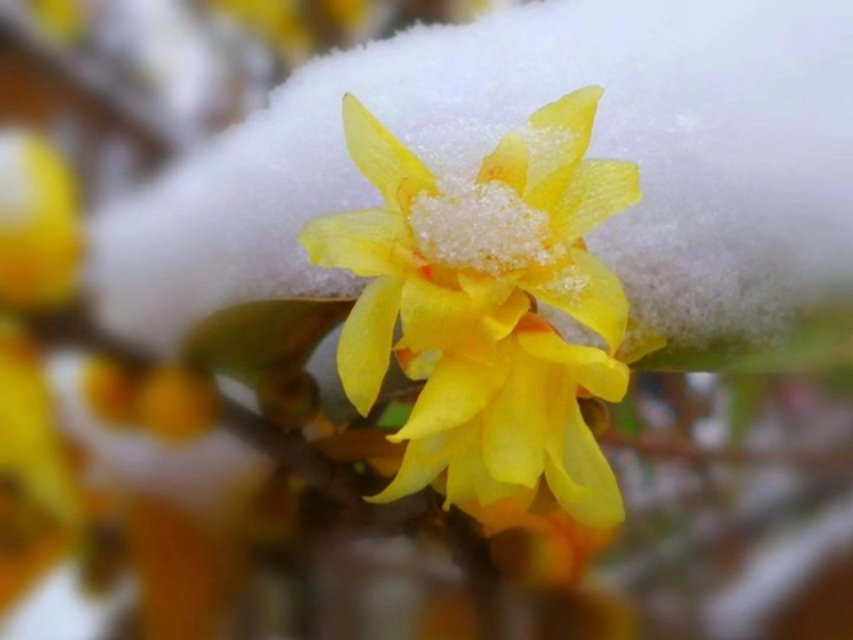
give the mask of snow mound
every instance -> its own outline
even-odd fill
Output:
[[[605,87],[589,157],[634,160],[641,166],[644,201],[589,235],[589,248],[620,274],[637,316],[677,344],[698,346],[725,335],[766,342],[782,335],[795,313],[815,301],[814,276],[828,272],[852,282],[853,197],[849,180],[853,59],[850,32],[853,7],[847,0],[725,0],[691,4],[679,0],[555,0],[499,12],[465,27],[417,27],[390,40],[312,61],[273,95],[271,105],[180,163],[143,191],[98,213],[93,226],[93,281],[102,325],[118,336],[163,352],[173,351],[195,322],[223,307],[254,300],[300,296],[350,296],[364,285],[348,274],[311,267],[296,237],[303,224],[317,214],[379,206],[381,197],[360,175],[345,151],[340,99],[352,92],[442,179],[471,179],[505,132],[519,128],[536,109],[580,87],[595,84]]]

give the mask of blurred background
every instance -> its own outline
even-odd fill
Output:
[[[310,382],[291,378],[269,380],[260,395],[267,422],[222,396],[211,378],[171,363],[151,362],[93,332],[78,281],[85,260],[84,217],[208,138],[265,105],[268,93],[311,55],[390,35],[418,21],[460,23],[511,1],[467,0],[0,0],[0,637],[5,640],[382,639],[454,640],[584,638],[597,639],[853,639],[853,472],[853,347],[816,373],[805,375],[638,374],[621,406],[589,405],[588,416],[621,481],[629,516],[620,532],[591,532],[543,511],[525,519],[502,514],[442,514],[436,495],[419,495],[382,510],[368,508],[348,492],[370,493],[398,468],[401,452],[381,436],[404,421],[413,398],[396,397],[368,424],[334,425],[315,408],[285,400],[311,397]]]

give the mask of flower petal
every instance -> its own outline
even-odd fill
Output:
[[[504,498],[516,495],[522,488],[517,485],[500,482],[492,478],[483,462],[482,453],[482,421],[476,420],[459,427],[448,434],[448,442],[446,450],[449,458],[445,491],[446,497],[443,509],[448,510],[452,504],[459,505],[470,504],[475,501],[482,507],[490,505]]]
[[[540,359],[564,365],[572,379],[595,395],[609,402],[620,402],[627,392],[630,373],[626,365],[610,357],[598,348],[567,344],[557,333],[539,333],[518,333],[518,339],[521,347],[531,355]]]
[[[625,334],[629,311],[629,305],[620,280],[609,268],[582,249],[571,249],[570,254],[571,262],[555,269],[548,279],[530,276],[520,281],[520,285],[542,301],[559,309],[598,333],[605,339],[613,352],[618,348]]]
[[[485,409],[489,401],[498,390],[505,379],[508,372],[505,366],[485,366],[466,359],[455,358],[449,355],[444,355],[434,370],[416,403],[408,423],[396,434],[388,438],[393,442],[421,438],[451,429],[469,421]]]
[[[404,337],[394,347],[394,353],[397,359],[399,365],[407,377],[412,380],[426,380],[431,376],[442,356],[442,352],[437,350],[432,350],[421,352],[417,352],[409,348]]]
[[[498,481],[492,478],[479,455],[475,455],[467,458],[454,460],[449,463],[446,490],[446,498],[443,507],[447,511],[451,505],[462,505],[476,501],[482,507],[487,507],[505,498],[516,495],[522,488],[517,485]]]
[[[534,487],[543,471],[545,442],[548,432],[555,427],[550,419],[549,402],[549,377],[556,367],[534,358],[518,347],[514,339],[510,338],[506,348],[511,349],[511,370],[504,386],[484,410],[483,455],[486,466],[493,478],[499,481]]]
[[[446,457],[442,454],[446,441],[445,435],[441,435],[414,441],[409,443],[399,471],[394,479],[384,491],[377,495],[366,499],[369,503],[379,504],[392,502],[404,497],[415,493],[425,488],[442,472],[447,465]]]
[[[452,505],[459,505],[473,502],[478,498],[475,487],[477,458],[461,458],[453,461],[448,465],[447,478],[445,489],[445,500],[443,504],[443,510],[448,511]]]
[[[577,401],[571,398],[563,439],[554,438],[550,440],[546,473],[549,485],[563,508],[573,517],[586,526],[598,528],[605,528],[615,526],[624,520],[624,508],[620,492],[614,475],[591,431],[584,422]],[[587,492],[582,492],[577,489],[582,487]]]
[[[646,356],[667,346],[666,338],[654,332],[651,328],[629,318],[626,336],[615,357],[626,364],[631,365],[641,360]]]
[[[485,184],[492,181],[500,181],[514,189],[520,196],[524,195],[527,179],[529,154],[523,138],[517,132],[505,135],[494,152],[484,159],[477,181],[478,184]]]
[[[318,217],[307,223],[300,233],[300,241],[306,249],[312,263],[322,267],[347,269],[362,277],[369,277],[403,272],[415,262],[412,246],[412,234],[405,217],[399,213],[378,209],[333,214]]]
[[[434,191],[436,180],[434,176],[412,152],[408,149],[371,114],[358,99],[348,93],[344,99],[344,126],[348,149],[353,160],[364,175],[382,194],[387,207],[395,211],[401,211],[398,195],[405,181],[406,200],[410,201],[414,193],[422,191]]]
[[[559,205],[552,213],[552,220],[556,231],[567,240],[574,240],[588,233],[611,217],[638,203],[641,199],[639,167],[635,163],[612,160],[593,160],[584,162],[577,168]]]
[[[482,507],[488,507],[503,499],[514,496],[520,491],[526,488],[518,485],[497,481],[490,474],[480,458],[475,459],[474,489],[477,500]]]
[[[484,307],[464,292],[451,290],[432,283],[418,276],[410,276],[402,290],[401,315],[404,335],[408,347],[417,352],[435,349],[476,360],[487,359],[493,352],[494,343],[480,326]]]
[[[485,306],[494,306],[499,305],[506,301],[515,288],[515,284],[508,278],[497,278],[491,275],[467,269],[462,269],[454,273],[455,278],[462,290],[478,304]]]
[[[378,397],[389,363],[395,325],[400,305],[400,296],[404,279],[397,276],[383,276],[370,283],[361,294],[343,328],[337,352],[337,362],[339,374],[348,397],[361,415],[367,415]]]
[[[545,211],[554,211],[564,194],[577,167],[588,149],[598,103],[603,93],[601,87],[589,86],[567,95],[558,101],[543,107],[532,116],[522,134],[530,153],[530,163],[525,201],[532,207]]]
[[[525,316],[531,307],[531,301],[527,294],[520,289],[516,288],[507,300],[492,312],[483,317],[482,323],[485,329],[493,340],[497,341],[505,338],[514,330],[521,318]]]
[[[545,460],[545,476],[549,487],[560,504],[569,514],[573,513],[574,506],[590,499],[593,494],[591,490],[575,482],[566,472],[559,458],[548,453]]]

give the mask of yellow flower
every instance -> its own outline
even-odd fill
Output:
[[[485,508],[475,502],[461,505],[462,509],[478,521],[490,543],[490,554],[493,564],[509,577],[532,586],[574,586],[580,581],[590,560],[607,547],[618,530],[617,528],[590,528],[580,524],[568,515],[559,511],[551,496],[544,505],[539,498],[536,513],[531,513],[531,506],[537,493],[526,489],[515,496],[501,500]]]
[[[64,301],[75,291],[83,244],[75,185],[67,166],[55,151],[45,141],[30,135],[8,134],[0,138],[0,165],[9,182],[0,195],[0,304],[27,309],[58,304]]]
[[[349,32],[356,32],[362,29],[370,15],[371,4],[374,4],[374,0],[323,0],[323,5],[326,12],[335,22]]]
[[[280,54],[292,64],[296,64],[304,60],[315,47],[315,39],[299,7],[299,3],[294,0],[211,0],[213,7],[222,11],[241,25],[259,36],[278,49]]]
[[[66,557],[72,548],[81,523],[79,491],[66,450],[58,434],[50,398],[37,347],[22,328],[13,321],[0,317],[0,618],[11,607],[24,598],[49,570]]]
[[[451,17],[454,22],[468,22],[473,20],[477,17],[486,13],[494,9],[496,4],[495,0],[456,0],[451,3]]]
[[[375,501],[393,500],[423,488],[447,469],[447,505],[477,498],[484,506],[536,484],[543,472],[563,508],[589,526],[610,526],[623,518],[621,499],[614,477],[581,416],[576,399],[580,386],[606,400],[619,401],[627,390],[628,368],[611,357],[621,345],[628,320],[628,304],[617,276],[586,251],[582,236],[640,199],[638,167],[630,162],[584,159],[602,89],[588,86],[538,110],[522,128],[505,136],[469,182],[454,176],[437,177],[351,95],[344,99],[344,123],[348,147],[357,166],[384,196],[384,208],[322,216],[307,224],[300,237],[313,263],[375,278],[362,293],[344,327],[338,351],[338,368],[347,395],[363,416],[375,405],[388,365],[398,315],[403,334],[395,349],[409,377],[429,379],[407,425],[392,439],[411,440],[399,475]],[[611,351],[569,345],[531,311],[535,301],[552,305],[599,334]]]
[[[62,42],[71,42],[81,39],[86,29],[86,16],[80,0],[31,0],[32,10],[40,25],[52,36]]]
[[[494,363],[476,364],[447,354],[443,355],[416,403],[409,422],[390,440],[411,440],[398,475],[385,491],[370,500],[377,502],[393,501],[427,486],[446,470],[446,507],[477,501],[483,507],[517,494],[522,487],[535,488],[543,474],[561,506],[577,520],[590,527],[611,527],[624,518],[620,493],[614,477],[580,411],[577,396],[581,388],[608,401],[620,401],[627,391],[629,368],[596,348],[568,344],[536,315],[528,314],[509,337],[498,344]]]
[[[37,348],[17,324],[0,318],[0,426],[0,478],[10,479],[19,484],[26,499],[46,510],[54,518],[65,523],[75,523],[79,516],[73,479],[64,458],[61,444],[54,421],[52,403],[42,370]]]
[[[132,424],[136,416],[136,398],[138,382],[133,374],[118,362],[103,356],[92,357],[86,362],[81,379],[80,390],[90,409],[104,424],[114,427],[126,427]]]

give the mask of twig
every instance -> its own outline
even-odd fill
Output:
[[[129,602],[124,605],[117,611],[113,615],[99,640],[138,640],[140,637],[140,612],[134,602]]]
[[[156,148],[167,155],[186,148],[196,141],[198,133],[192,123],[179,121],[165,113],[155,102],[151,96],[120,81],[118,75],[101,62],[90,56],[71,49],[66,49],[52,42],[36,28],[19,0],[0,0],[0,34],[15,42],[41,64],[49,74],[59,78],[93,101],[111,116]]]
[[[478,525],[470,518],[457,509],[453,509],[447,518],[448,542],[455,561],[465,570],[469,588],[474,599],[478,616],[480,637],[492,640],[500,640],[504,635],[500,622],[496,602],[500,584],[500,576],[490,560],[488,543],[476,529]]]
[[[702,553],[734,539],[755,536],[761,531],[767,529],[780,518],[788,517],[795,510],[815,501],[838,496],[838,485],[831,483],[813,485],[766,501],[756,507],[715,522],[695,522],[684,531],[666,538],[636,554],[629,560],[605,571],[604,575],[607,582],[625,589],[639,591],[667,567],[677,567],[687,556],[694,560]]]
[[[733,464],[744,464],[756,466],[786,466],[824,475],[847,477],[853,477],[853,451],[845,450],[818,451],[798,450],[761,450],[729,446],[712,449],[704,449],[687,440],[660,440],[632,437],[610,430],[599,439],[602,444],[610,448],[632,450],[644,457],[662,459],[681,458],[694,463],[710,463],[717,462]]]
[[[224,422],[230,430],[256,449],[262,451],[273,459],[281,466],[296,472],[307,482],[331,501],[339,506],[351,509],[358,509],[362,503],[361,497],[354,487],[355,481],[344,465],[335,464],[319,455],[302,436],[300,431],[285,430],[273,424],[264,418],[226,399]]]
[[[224,423],[229,430],[254,448],[264,453],[282,467],[296,473],[329,501],[344,510],[343,519],[356,528],[392,530],[426,513],[429,507],[428,491],[388,505],[371,505],[365,502],[357,488],[357,479],[349,465],[335,462],[325,457],[306,441],[299,430],[286,430],[226,397]],[[113,356],[132,366],[145,367],[154,364],[150,355],[112,339],[96,328],[90,318],[85,302],[60,314],[33,318],[31,324],[36,333],[52,345],[83,348]]]

